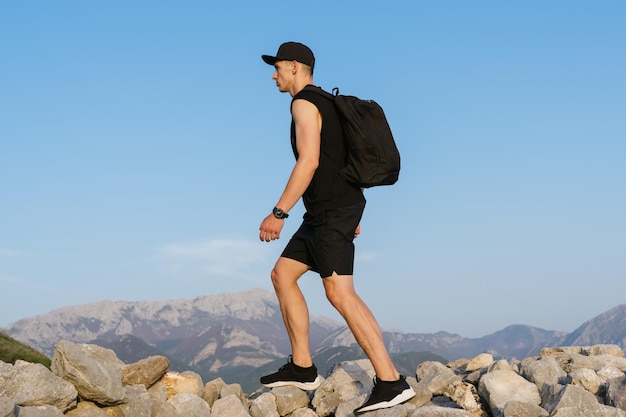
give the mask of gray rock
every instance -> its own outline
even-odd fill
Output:
[[[581,387],[587,391],[595,395],[600,395],[603,388],[603,382],[596,372],[590,369],[586,368],[582,368],[570,373],[567,377],[567,383],[569,384],[576,385]]]
[[[171,362],[164,356],[152,356],[131,364],[122,366],[122,381],[123,385],[130,385],[141,384],[148,388],[149,388],[161,378],[166,372]]]
[[[276,399],[276,405],[279,415],[285,416],[297,409],[307,407],[309,403],[309,398],[305,391],[295,387],[289,386],[279,387],[271,389],[272,396],[273,394]]]
[[[209,417],[211,414],[211,409],[207,403],[202,398],[195,394],[184,392],[175,395],[166,402],[174,408],[176,417]],[[224,414],[225,417],[228,414]]]
[[[623,372],[616,368],[611,366],[604,366],[603,368],[598,371],[597,370],[597,374],[601,379],[604,383],[611,379],[624,376],[624,372]]]
[[[503,412],[502,417],[547,417],[550,415],[546,410],[535,404],[522,402],[518,401],[508,401],[505,405]]]
[[[370,376],[374,372],[369,363],[371,374],[360,366],[369,366],[365,363],[356,362],[344,363],[336,368],[327,379],[323,381],[321,385],[315,392],[312,402],[317,414],[321,417],[325,417],[334,413],[340,405],[352,400],[354,404],[353,409],[365,401],[366,394],[365,390],[371,390],[374,385]]]
[[[219,398],[222,388],[226,385],[222,378],[217,378],[205,384],[204,391],[201,397],[210,405],[208,406],[213,406],[214,402]]]
[[[308,408],[299,408],[301,409],[294,410],[294,412],[290,414],[290,417],[317,417],[317,414],[312,410]]]
[[[597,416],[599,417],[612,415],[617,409],[600,404],[594,395],[588,392],[579,386],[572,385],[568,385],[563,387],[559,393],[549,402],[544,406],[551,416],[557,416],[561,417],[566,416],[572,417],[574,416],[579,417]]]
[[[130,385],[125,387],[127,402],[118,406],[122,412],[124,416],[141,417],[151,417],[152,413],[152,400],[145,385],[141,384],[137,384],[135,385]]]
[[[104,406],[118,405],[125,401],[125,392],[122,384],[121,369],[123,365],[112,350],[95,345],[73,343],[68,341],[60,341],[55,348],[53,356],[51,369],[58,376],[72,383],[77,388],[80,397]]]
[[[15,415],[15,409],[16,405],[14,400],[10,398],[0,396],[0,417],[14,417]]]
[[[531,403],[538,405],[541,403],[541,399],[538,388],[535,384],[528,381],[516,373],[505,370],[501,370],[488,373],[481,378],[479,385],[479,391],[489,406],[493,416],[501,413],[507,402],[512,400]]]
[[[498,370],[509,370],[518,373],[520,363],[510,363],[506,360],[505,359],[501,359],[499,360],[494,362],[489,366],[488,371],[490,372]]]
[[[415,378],[409,377],[408,376],[407,381],[411,387],[412,387],[416,394],[413,398],[412,398],[407,402],[413,404],[417,408],[422,406],[427,403],[431,401],[433,395],[426,385],[420,382],[417,382]]]
[[[541,389],[544,384],[550,385],[563,384],[566,382],[567,374],[561,367],[558,361],[552,357],[545,357],[538,360],[533,360],[532,358],[523,360],[521,364],[521,375],[530,381],[534,383]]]
[[[417,368],[416,373],[418,381],[426,385],[431,392],[435,395],[443,395],[447,393],[448,387],[462,381],[463,377],[457,374],[452,370],[439,362],[433,361],[427,361],[420,364]]]
[[[168,398],[167,388],[163,383],[159,381],[153,385],[148,389],[148,393],[151,399],[152,407],[151,415],[156,416],[160,413],[165,413],[166,416],[168,412],[174,413],[173,407],[169,405],[165,406]]]
[[[63,412],[75,406],[77,401],[77,391],[71,383],[66,381],[55,375],[43,365],[23,362],[11,367],[9,372],[3,378],[3,382],[0,386],[0,396],[12,398],[17,405],[22,406],[37,406],[50,405],[54,406]]]
[[[243,391],[241,385],[237,383],[232,384],[224,384],[220,391],[220,397],[224,398],[230,395],[234,395],[240,399],[245,406],[249,402],[246,395]]]
[[[216,401],[211,409],[210,417],[251,417],[248,410],[235,395],[231,395],[225,398],[221,398]]]
[[[53,406],[49,405],[45,405],[41,406],[32,406],[18,407],[16,415],[18,417],[63,417],[64,415],[59,409]]]
[[[474,416],[465,410],[445,407],[437,406],[426,406],[413,410],[407,413],[407,417],[472,417]]]
[[[588,356],[580,354],[573,354],[559,358],[563,363],[563,370],[568,373],[570,373],[578,369],[585,368],[593,369],[595,371],[600,371],[603,367],[610,366],[616,368],[623,372],[626,371],[626,358],[623,358],[612,355],[605,355]]]
[[[265,392],[251,402],[250,409],[250,413],[252,417],[280,417],[277,409],[275,396],[268,392]]]
[[[614,356],[620,358],[624,358],[625,356],[623,349],[619,346],[614,344],[598,344],[600,345],[595,345],[587,348],[583,348],[583,352],[589,356],[608,355]]]
[[[606,389],[606,396],[607,404],[618,408],[626,411],[626,376],[622,376],[617,378],[614,378],[608,381]]]

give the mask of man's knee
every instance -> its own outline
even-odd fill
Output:
[[[307,266],[296,261],[288,259],[280,258],[275,265],[270,274],[271,280],[275,288],[284,284],[294,284],[307,270]]]
[[[337,310],[341,311],[345,304],[352,302],[352,298],[356,296],[356,294],[352,285],[350,277],[346,276],[332,276],[334,277],[325,278],[324,284],[327,299]]]

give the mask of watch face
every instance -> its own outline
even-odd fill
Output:
[[[282,219],[286,217],[286,216],[283,210],[279,208],[274,208],[273,211],[274,216],[279,219]]]

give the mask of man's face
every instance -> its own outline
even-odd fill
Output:
[[[277,61],[274,66],[275,70],[273,74],[272,78],[275,82],[280,92],[288,92],[291,86],[293,79],[293,74],[292,69],[293,65],[294,65],[292,61]]]

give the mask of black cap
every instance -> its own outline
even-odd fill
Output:
[[[280,46],[275,56],[266,55],[262,55],[263,61],[270,65],[274,65],[278,61],[285,60],[292,61],[296,61],[314,68],[315,58],[311,49],[302,43],[294,42],[287,42],[280,45]]]

